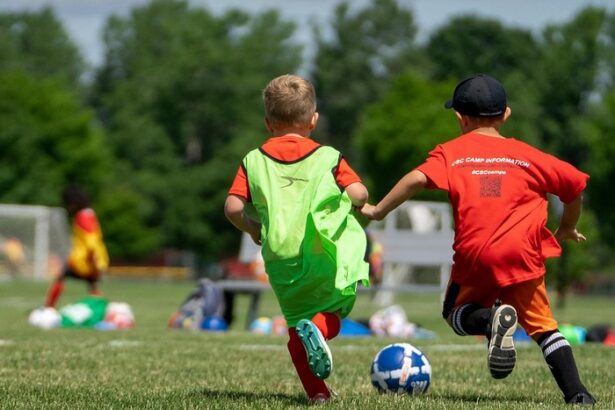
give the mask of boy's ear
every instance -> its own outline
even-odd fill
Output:
[[[267,130],[271,133],[275,132],[269,121],[267,117],[264,117],[264,123]]]
[[[467,124],[466,123],[465,119],[463,115],[456,111],[454,111],[457,119],[460,126],[463,127]]]
[[[512,112],[511,108],[507,106],[504,114],[503,121],[504,122],[506,122],[510,116],[511,116]]]
[[[311,130],[315,129],[319,118],[319,113],[315,111],[311,119],[310,124],[310,128]]]

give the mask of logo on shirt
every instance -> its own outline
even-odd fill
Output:
[[[298,181],[303,182],[308,182],[308,180],[306,179],[290,177],[291,176],[282,176],[283,179],[287,180],[288,184],[281,187],[282,188],[288,187],[294,184],[294,182]]]

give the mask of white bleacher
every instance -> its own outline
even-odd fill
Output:
[[[382,282],[375,297],[376,301],[384,306],[392,303],[395,291],[415,291],[419,292],[434,291],[444,292],[450,276],[453,252],[452,247],[454,234],[450,207],[448,203],[420,201],[407,201],[389,214],[383,221],[370,223],[367,230],[371,238],[382,246],[383,273]],[[408,283],[414,268],[425,265],[439,268],[439,285],[424,285]]]

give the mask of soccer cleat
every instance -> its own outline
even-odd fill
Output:
[[[496,306],[492,309],[491,322],[489,334],[488,355],[488,367],[493,378],[498,379],[502,379],[508,376],[514,368],[516,361],[516,352],[513,341],[513,335],[515,331],[517,323],[517,314],[515,308],[509,305]]]
[[[333,366],[332,357],[330,350],[322,334],[315,324],[309,320],[304,319],[299,321],[296,327],[296,332],[305,348],[310,369],[315,376],[322,380],[326,379],[330,374]]]
[[[329,390],[329,395],[328,395],[324,393],[318,393],[314,396],[309,398],[308,400],[310,404],[314,405],[315,404],[324,404],[332,401],[337,399],[337,393],[332,390]]]
[[[571,404],[576,405],[574,404],[583,405],[588,405],[593,406],[595,403],[595,399],[587,392],[579,392],[566,401],[567,404]]]

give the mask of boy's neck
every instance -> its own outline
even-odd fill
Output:
[[[480,127],[469,130],[468,129],[468,133],[475,133],[487,136],[498,138],[505,138],[500,134],[498,129],[493,127]]]
[[[287,129],[274,130],[270,131],[272,132],[271,137],[291,136],[303,138],[309,138],[312,130],[305,128],[285,128]]]

